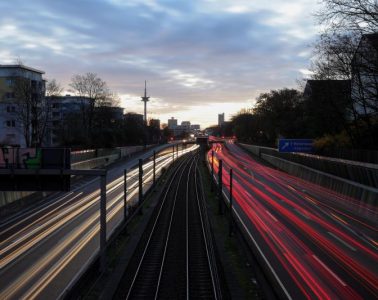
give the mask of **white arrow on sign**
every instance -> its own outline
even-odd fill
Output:
[[[281,149],[283,150],[289,146],[289,142],[285,142],[285,143],[282,147]]]

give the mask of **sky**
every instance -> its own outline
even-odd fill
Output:
[[[242,108],[252,108],[259,93],[282,88],[298,88],[298,81],[308,76],[313,46],[320,30],[313,15],[319,8],[318,0],[28,0],[0,1],[0,64],[13,64],[20,59],[25,65],[45,71],[44,79],[55,79],[68,91],[72,75],[94,72],[106,82],[111,90],[119,95],[124,112],[144,113],[141,100],[144,90],[144,81],[147,80],[149,101],[147,106],[148,118],[159,118],[163,124],[171,117],[177,118],[179,123],[186,121],[206,127],[217,123],[218,114],[224,112],[227,121]]]

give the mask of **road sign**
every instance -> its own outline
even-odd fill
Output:
[[[279,152],[312,152],[313,150],[313,140],[311,139],[280,139],[279,142],[278,148]]]

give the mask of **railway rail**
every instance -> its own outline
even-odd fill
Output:
[[[203,193],[199,180],[197,167],[199,154],[187,154],[177,165],[162,195],[159,203],[142,237],[126,270],[115,295],[116,299],[199,299],[203,298],[210,299],[222,299],[222,293],[216,260],[213,247],[211,234],[205,206]]]

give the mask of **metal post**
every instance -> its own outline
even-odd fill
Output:
[[[213,183],[214,179],[214,150],[212,150],[211,157],[212,157],[211,164],[211,192],[215,191],[214,190],[214,181]]]
[[[124,221],[126,221],[127,217],[127,169],[124,169]]]
[[[140,208],[140,212],[142,215],[142,207],[141,207],[143,200],[143,159],[139,159],[139,194],[138,205]]]
[[[101,176],[101,188],[100,209],[100,268],[101,272],[107,271],[106,270],[106,174]]]
[[[156,179],[156,152],[154,149],[153,154],[153,185],[155,185]]]
[[[218,192],[219,210],[219,214],[223,214],[222,197],[222,165],[223,161],[221,160],[219,160],[218,180]]]
[[[175,147],[173,144],[172,151],[172,155],[173,161],[174,163],[174,157]]]
[[[230,169],[230,219],[229,236],[231,236],[233,231],[233,169]]]
[[[178,152],[179,144],[177,144],[176,147],[176,158],[178,158]]]

